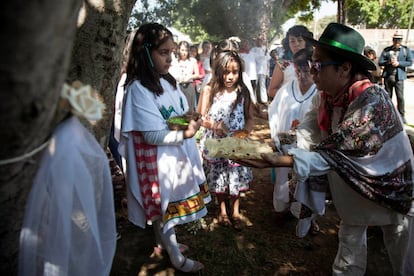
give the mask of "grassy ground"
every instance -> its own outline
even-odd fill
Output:
[[[295,236],[296,221],[293,217],[281,219],[273,211],[272,200],[273,186],[270,181],[270,170],[254,170],[254,179],[251,185],[251,190],[241,199],[241,209],[243,217],[243,231],[237,231],[231,228],[224,228],[218,225],[216,217],[218,207],[212,202],[207,206],[209,213],[199,224],[183,225],[176,228],[179,242],[187,244],[190,248],[186,256],[201,261],[206,268],[197,275],[331,275],[331,265],[335,257],[337,246],[337,233],[339,221],[333,205],[328,205],[326,215],[319,219],[321,231],[318,235],[310,236],[300,239]],[[156,257],[152,254],[154,243],[152,227],[141,229],[128,222],[125,202],[121,203],[126,193],[120,188],[116,193],[116,203],[118,230],[122,237],[118,242],[111,274],[115,276],[130,275],[188,275],[175,270],[170,263],[166,255]],[[381,234],[377,228],[369,229],[368,247],[369,245],[367,275],[391,275],[390,265],[383,246]],[[258,119],[255,132],[253,134],[253,139],[264,139],[268,138],[267,122]]]

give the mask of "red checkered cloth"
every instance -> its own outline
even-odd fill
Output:
[[[133,131],[132,133],[135,152],[136,166],[138,175],[139,185],[142,197],[147,220],[153,221],[162,218],[161,203],[160,197],[158,176],[157,163],[157,146],[146,144],[141,133],[142,132]]]

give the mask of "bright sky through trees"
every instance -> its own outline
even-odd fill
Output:
[[[329,1],[327,2],[323,1],[321,5],[321,6],[320,10],[316,11],[314,15],[315,19],[318,20],[326,16],[328,16],[335,15],[337,12],[337,3],[335,2]],[[291,18],[293,19],[289,19],[285,24],[284,23],[282,29],[283,27],[284,32],[288,32],[286,31],[291,27],[296,24],[296,20],[295,18]]]

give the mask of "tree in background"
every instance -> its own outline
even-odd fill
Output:
[[[205,39],[218,40],[232,36],[246,37],[251,38],[261,34],[268,38],[282,32],[281,27],[284,22],[299,12],[302,20],[307,21],[313,19],[313,11],[320,8],[322,0],[287,0],[283,1],[275,0],[263,0],[259,1],[255,0],[236,1],[232,0],[211,1],[199,0],[171,0],[155,1],[140,1],[146,4],[140,6],[132,15],[131,23],[134,28],[145,22],[153,20],[168,26],[172,26],[187,34],[195,41],[201,41]],[[148,14],[150,12],[157,14],[156,18]],[[150,6],[149,2],[156,4]]]
[[[201,40],[204,38],[199,36],[203,34],[221,39],[231,36],[235,36],[251,38],[261,34],[267,38],[281,32],[281,26],[286,20],[293,17],[298,11],[302,11],[302,18],[312,18],[312,10],[320,7],[320,1],[316,1],[302,0],[298,1],[288,0],[284,1],[270,0],[255,1],[251,0],[245,1],[238,1],[230,0],[216,1],[215,5],[211,5],[211,1],[195,0],[177,0],[177,12],[172,14],[174,19],[173,21],[177,29],[182,29],[188,34],[196,40]]]
[[[404,0],[405,1],[397,0],[379,0],[375,1],[355,0],[347,0],[347,23],[354,25],[358,25],[364,28],[375,28],[384,29],[388,28],[392,29],[399,28],[408,28],[410,17],[412,10],[412,1]]]
[[[280,1],[276,0],[247,0],[243,1],[228,0],[216,1],[194,0],[141,0],[140,8],[135,9],[131,17],[131,26],[136,27],[145,22],[154,21],[159,22],[168,26],[172,26],[187,34],[195,41],[200,41],[204,39],[219,40],[230,36],[253,37],[259,34],[263,34],[267,37],[273,37],[278,34],[282,35],[281,25],[289,19],[297,16],[301,23],[310,24],[313,19],[313,12],[321,7],[322,3],[328,0],[301,0],[297,1],[291,0]],[[412,1],[404,0],[378,0],[374,1],[356,0],[334,0],[338,6],[336,22],[369,28],[408,28]]]
[[[176,8],[176,0],[138,0],[134,6],[128,23],[128,29],[131,30],[136,28],[145,23],[154,22],[161,23],[166,26],[172,26],[172,19],[171,14]]]

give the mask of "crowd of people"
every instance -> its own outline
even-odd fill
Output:
[[[204,268],[202,263],[183,256],[189,246],[178,243],[174,226],[194,221],[206,215],[208,206],[213,198],[218,207],[217,221],[220,225],[241,231],[243,227],[240,217],[241,194],[249,190],[253,176],[251,167],[272,169],[272,181],[274,185],[273,205],[277,213],[291,212],[298,220],[296,235],[300,237],[319,232],[317,217],[324,214],[326,195],[330,195],[341,220],[337,255],[332,266],[333,275],[364,275],[366,267],[366,232],[368,225],[382,228],[385,243],[395,275],[413,273],[413,172],[414,160],[408,137],[404,130],[405,121],[403,95],[404,68],[412,63],[411,53],[402,46],[398,36],[394,36],[392,46],[386,48],[378,59],[374,50],[366,46],[363,37],[356,31],[344,25],[330,23],[317,41],[305,26],[297,25],[288,30],[280,48],[268,49],[262,34],[252,40],[233,37],[214,43],[207,41],[192,46],[187,40],[175,43],[169,30],[160,24],[142,25],[132,36],[127,61],[119,89],[123,99],[116,124],[118,147],[128,172],[127,177],[128,213],[130,221],[139,226],[153,225],[157,251],[166,250],[174,267],[185,272],[196,272]],[[268,119],[276,153],[263,155],[261,160],[242,159],[238,160],[210,156],[205,140],[236,136],[241,133],[248,135],[253,129],[255,116]],[[197,114],[185,130],[170,130],[166,122],[169,118],[185,114]],[[391,102],[393,87],[396,91],[398,107]],[[267,112],[261,112],[260,103],[267,106]],[[199,144],[195,138],[196,134],[200,135]]]
[[[211,79],[212,75],[211,55],[216,55],[215,50],[228,47],[223,45],[224,41],[214,42],[207,40],[192,44],[187,41],[182,41],[178,42],[177,47],[173,54],[171,67],[169,71],[174,78],[179,82],[181,90],[185,93],[191,111],[195,111],[199,100],[201,91]],[[254,103],[258,102],[266,105],[269,103],[268,90],[269,85],[272,59],[266,42],[262,35],[258,35],[255,39],[242,38],[240,39],[236,37],[229,38],[233,44],[233,49],[239,53],[243,60],[243,68],[244,80],[249,82],[248,87],[253,98]],[[273,59],[273,67],[278,57],[274,54]],[[251,47],[252,42],[255,46]]]
[[[173,266],[183,272],[197,273],[205,267],[200,261],[186,257],[189,246],[178,242],[175,226],[196,221],[207,215],[208,204],[218,204],[217,222],[220,226],[242,231],[243,225],[240,209],[243,193],[249,190],[254,176],[252,168],[272,168],[273,206],[277,213],[291,212],[298,220],[296,235],[300,238],[320,231],[316,218],[324,214],[327,195],[331,198],[340,219],[337,253],[332,268],[332,275],[365,275],[367,262],[367,228],[374,226],[381,228],[394,275],[414,275],[414,156],[405,127],[404,93],[405,67],[412,64],[411,50],[401,44],[402,38],[397,32],[393,38],[393,45],[385,48],[378,59],[374,50],[366,46],[361,34],[346,25],[331,22],[317,40],[305,26],[295,25],[288,30],[280,48],[269,49],[262,33],[253,39],[232,37],[214,43],[207,40],[195,45],[187,41],[175,41],[170,30],[159,23],[147,23],[130,33],[126,40],[123,63],[116,92],[114,122],[111,130],[110,149],[125,174],[128,212],[128,218],[133,224],[143,228],[152,225],[155,239],[154,253],[166,252]],[[254,127],[255,117],[267,119],[273,140],[274,153],[261,154],[261,159],[233,159],[210,155],[206,140],[213,139],[248,137]],[[100,217],[93,226],[109,237],[111,243],[108,258],[113,256],[115,248],[115,225]],[[89,264],[88,270],[109,270],[108,262],[102,263],[101,250],[91,250],[95,261]],[[171,128],[169,122],[173,117],[187,118],[186,128]],[[105,248],[105,240],[98,240],[99,232],[91,234],[98,248]],[[393,89],[397,97],[397,107],[392,103]],[[35,258],[29,254],[34,266],[38,265]],[[102,174],[96,169],[92,174]],[[105,171],[107,183],[109,174]]]
[[[362,275],[366,274],[367,254],[367,239],[366,232],[368,226],[379,226],[382,230],[385,244],[393,269],[393,275],[413,275],[413,217],[413,152],[404,125],[402,114],[394,105],[389,94],[381,86],[373,84],[371,72],[378,68],[373,61],[362,54],[365,46],[365,40],[357,31],[344,25],[332,23],[326,27],[318,41],[311,37],[304,37],[314,48],[309,68],[319,93],[312,98],[312,105],[301,122],[296,125],[295,134],[296,145],[281,153],[262,154],[262,160],[237,160],[241,164],[258,168],[275,167],[292,167],[296,185],[295,198],[304,208],[316,214],[323,214],[326,191],[330,193],[336,209],[341,220],[338,236],[339,240],[337,255],[332,266],[332,275]],[[395,68],[399,65],[394,61],[384,62]],[[306,217],[300,217],[305,223],[299,227],[307,229]]]

